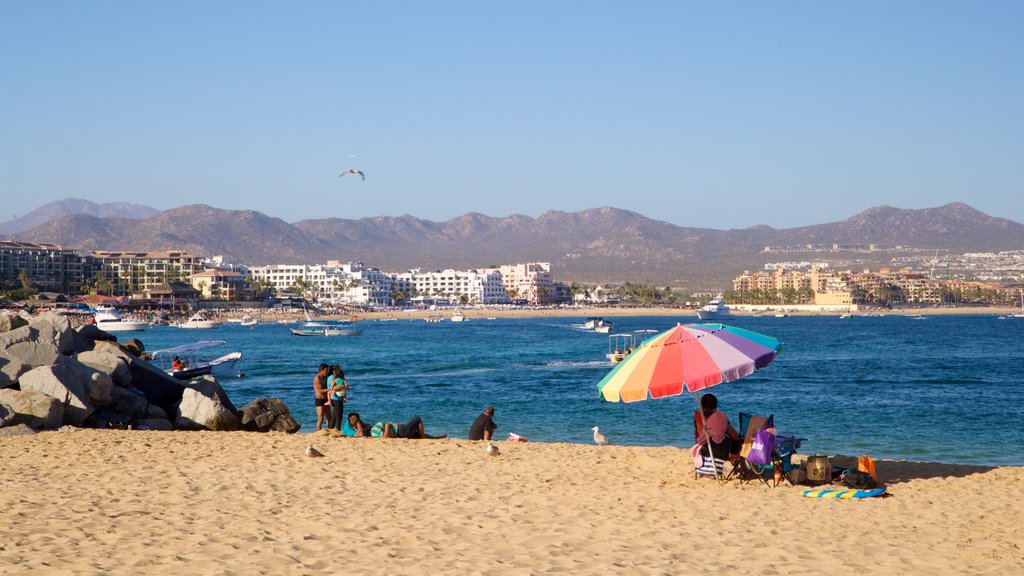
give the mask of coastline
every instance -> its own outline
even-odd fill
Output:
[[[759,573],[802,573],[849,570],[861,573],[1012,573],[1020,568],[1024,546],[1024,467],[990,468],[880,460],[877,471],[894,496],[857,501],[803,499],[803,487],[723,484],[693,477],[687,452],[676,448],[497,442],[502,454],[489,458],[480,442],[351,439],[237,432],[156,432],[83,429],[4,438],[0,450],[6,469],[0,480],[0,503],[10,519],[0,529],[0,562],[13,573],[136,574],[170,573],[289,574],[359,571],[402,574],[645,573],[720,573],[725,567]],[[302,452],[310,439],[326,457],[306,458]]]
[[[610,307],[582,307],[575,308],[476,309],[472,308],[459,309],[467,319],[558,317],[576,317],[585,318],[594,316],[607,317],[642,316],[678,316],[686,322],[698,322],[697,310],[686,308],[654,307],[632,308]],[[956,308],[925,308],[861,311],[854,311],[852,316],[877,316],[882,314],[895,316],[980,315],[1002,315],[1020,312],[1019,308],[995,307],[958,307]],[[413,320],[434,317],[450,318],[453,310],[403,310],[391,312],[376,312],[358,313],[360,317],[370,320],[393,318],[401,320]],[[837,317],[846,312],[798,311],[785,311],[789,316],[810,316]],[[734,309],[733,316],[742,317],[755,316],[754,312]],[[771,312],[763,316],[771,316]]]

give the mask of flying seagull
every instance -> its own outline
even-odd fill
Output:
[[[594,426],[592,429],[594,433],[594,440],[596,444],[601,445],[607,445],[611,443],[608,440],[604,435],[599,432],[598,426]]]
[[[322,457],[324,456],[321,452],[314,448],[312,444],[309,444],[306,448],[305,452],[306,456],[311,457]]]
[[[357,174],[361,176],[362,180],[365,180],[365,175],[361,170],[355,169],[348,169],[339,174],[339,178],[347,174]]]

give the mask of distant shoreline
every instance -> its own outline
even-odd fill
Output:
[[[634,308],[601,307],[581,308],[519,309],[460,309],[466,320],[493,318],[577,317],[583,318],[596,316],[604,317],[649,316],[677,316],[686,321],[698,321],[696,310],[664,307]],[[957,308],[924,308],[858,311],[852,313],[853,317],[866,316],[895,315],[905,316],[970,315],[991,315],[995,316],[1015,313],[1021,311],[1017,308],[999,307],[959,307]],[[363,318],[373,320],[392,318],[403,320],[421,319],[435,317],[450,318],[454,310],[404,310],[389,312],[369,312],[358,315]],[[813,316],[836,317],[846,313],[837,311],[792,311],[774,310],[761,313],[764,317],[772,317],[777,313],[782,313],[792,316]],[[737,317],[754,317],[754,312],[737,310],[732,313]]]

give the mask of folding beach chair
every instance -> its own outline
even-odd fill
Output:
[[[744,438],[740,452],[732,461],[733,466],[727,479],[728,480],[735,476],[742,482],[750,481],[756,477],[767,485],[768,482],[764,475],[766,466],[770,467],[770,464],[753,463],[748,460],[757,432],[772,425],[773,416],[765,417],[757,416],[741,412],[739,416],[739,432]]]

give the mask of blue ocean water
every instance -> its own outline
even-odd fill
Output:
[[[287,325],[260,323],[252,329],[226,324],[221,329],[197,332],[161,326],[139,335],[149,350],[205,339],[227,340],[226,350],[242,350],[245,378],[221,381],[238,407],[257,397],[282,397],[307,433],[315,429],[312,380],[319,362],[342,364],[352,389],[346,411],[359,411],[365,421],[404,421],[415,414],[423,417],[428,433],[465,437],[471,422],[487,405],[495,405],[498,440],[513,431],[535,441],[590,442],[594,424],[616,444],[689,446],[693,442],[692,415],[696,400],[690,395],[626,404],[605,402],[597,396],[596,385],[611,367],[604,356],[608,351],[608,336],[576,328],[583,318],[548,317],[524,319],[472,319],[463,323],[414,321],[360,322],[361,336],[321,338],[291,336]],[[734,424],[738,411],[774,415],[778,431],[806,438],[801,451],[955,463],[1024,465],[1024,377],[1022,373],[1024,320],[1000,320],[993,316],[935,316],[920,320],[895,315],[882,317],[739,317],[730,323],[782,339],[785,349],[771,366],[743,379],[710,388]],[[615,331],[662,330],[695,317],[615,317]]]

